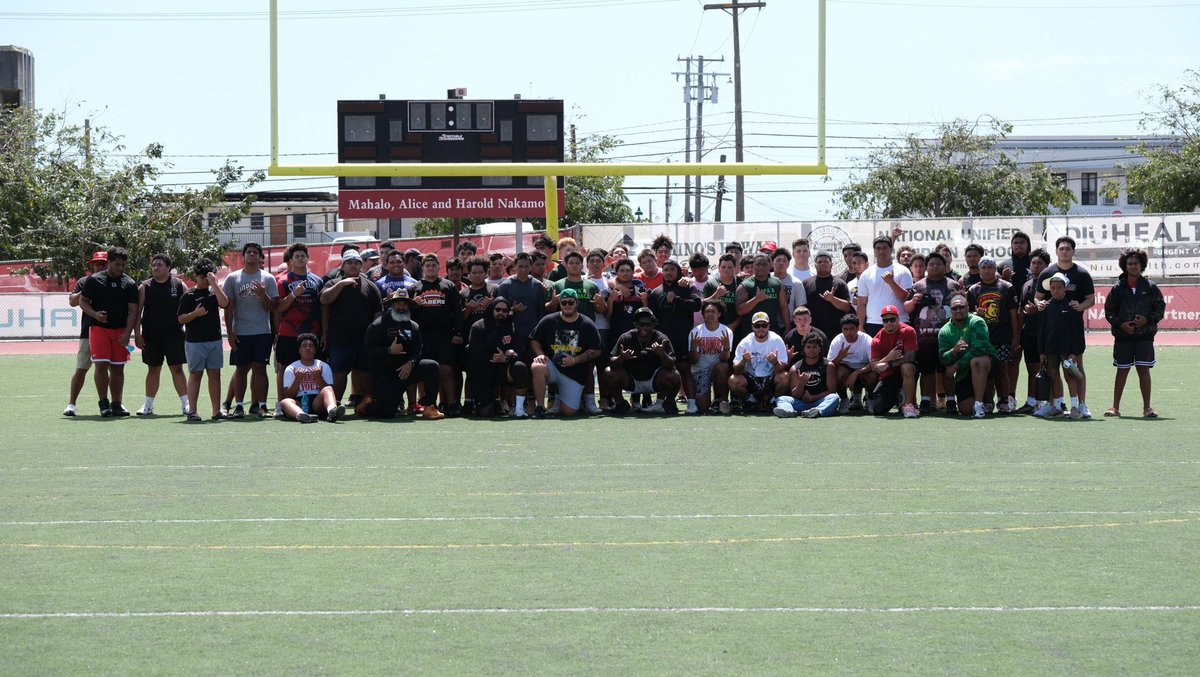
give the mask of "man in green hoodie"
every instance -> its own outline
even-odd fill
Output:
[[[949,297],[950,320],[940,329],[938,338],[940,359],[947,366],[944,378],[953,378],[955,385],[954,398],[947,397],[946,411],[948,415],[968,415],[973,411],[974,418],[980,419],[985,417],[983,399],[989,378],[998,368],[996,350],[990,341],[987,323],[984,319],[969,312],[970,304],[966,293],[960,290],[951,293]]]

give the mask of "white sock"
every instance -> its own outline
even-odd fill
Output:
[[[921,402],[924,403],[930,403],[931,401],[931,397],[929,396],[922,396],[921,398]]]
[[[240,407],[244,407],[244,402],[240,401],[239,401],[237,403],[236,401],[236,406]]]
[[[183,408],[187,409],[189,406],[189,398],[187,395],[179,396],[179,399],[183,407]]]
[[[1027,397],[1026,404],[1029,406],[1036,406],[1037,402],[1037,400],[1033,397]]]
[[[515,398],[515,407],[517,411],[524,412],[526,396],[517,395]]]
[[[1070,399],[1072,408],[1073,407],[1078,407],[1079,405],[1079,401],[1078,397],[1071,397]]]
[[[152,409],[155,397],[145,397],[145,401],[144,405],[146,409]]]
[[[1060,398],[1056,398],[1052,401],[1054,402],[1054,406],[1059,409],[1063,408],[1063,398],[1059,397]]]

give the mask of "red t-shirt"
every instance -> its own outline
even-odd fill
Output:
[[[888,333],[886,329],[882,330],[872,339],[871,350],[871,356],[872,362],[879,362],[899,344],[902,352],[914,352],[918,350],[916,330],[910,324],[900,323],[898,332]],[[894,374],[899,367],[892,367],[881,373],[879,378],[884,379]]]
[[[639,280],[644,284],[647,291],[661,287],[663,284],[663,275],[661,267],[654,276],[647,276],[644,272],[640,272],[635,275],[635,279]]]

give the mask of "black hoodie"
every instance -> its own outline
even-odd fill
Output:
[[[471,369],[484,368],[489,364],[497,349],[504,351],[512,350],[520,354],[522,349],[515,336],[513,323],[510,318],[497,322],[494,316],[494,308],[497,302],[503,302],[508,306],[507,299],[494,299],[488,306],[486,315],[471,326],[467,343],[469,361]]]

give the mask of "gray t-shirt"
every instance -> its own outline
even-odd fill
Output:
[[[252,289],[253,283],[258,282],[263,285],[269,298],[278,298],[278,288],[275,278],[265,271],[261,270],[251,275],[241,270],[230,274],[224,279],[223,288],[225,293],[234,304],[234,333],[247,336],[270,333],[270,312],[264,307]]]

